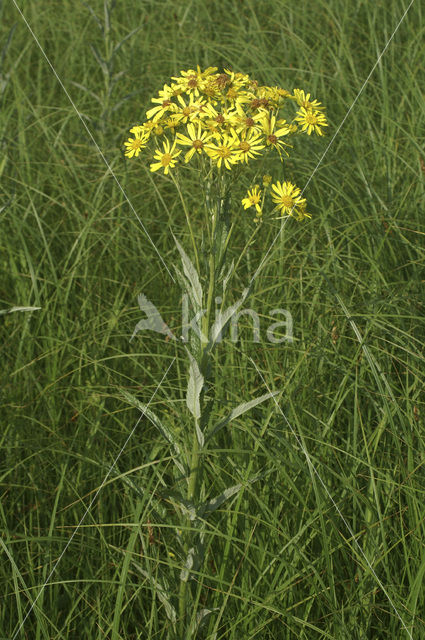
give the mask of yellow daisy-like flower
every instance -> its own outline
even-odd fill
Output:
[[[239,160],[240,156],[240,151],[238,148],[239,141],[233,136],[224,134],[221,139],[217,144],[211,143],[207,144],[205,148],[207,154],[216,164],[219,169],[223,163],[226,168],[230,170],[232,164],[236,164]]]
[[[232,119],[233,121],[232,126],[236,133],[239,134],[250,132],[260,133],[262,130],[261,122],[264,117],[264,113],[258,113],[251,115],[246,114],[240,102],[236,100],[235,105],[235,111]]]
[[[128,158],[132,158],[133,156],[137,157],[142,149],[146,146],[148,137],[139,131],[139,135],[135,134],[135,138],[129,138],[127,142],[124,142],[124,144],[127,148],[124,155],[128,157]]]
[[[185,155],[185,162],[188,163],[195,153],[201,154],[205,147],[205,144],[211,140],[212,134],[207,131],[202,131],[200,122],[195,130],[195,125],[190,122],[187,126],[187,130],[188,136],[178,133],[177,132],[176,139],[177,143],[182,145],[191,147]]]
[[[238,147],[241,161],[248,163],[248,160],[260,154],[260,150],[265,148],[265,144],[261,144],[262,140],[260,135],[258,135],[254,132],[252,132],[243,137],[239,143]]]
[[[144,129],[144,125],[136,125],[130,129],[130,133],[134,134],[136,138],[137,137],[141,137],[145,130]]]
[[[316,100],[315,99],[311,101],[310,99],[311,93],[305,94],[304,90],[294,89],[293,94],[293,98],[297,103],[300,107],[304,107],[305,109],[314,110],[312,109],[319,110],[323,110],[324,108],[321,103]]]
[[[274,192],[272,195],[273,202],[276,203],[276,208],[280,210],[281,213],[300,218],[300,214],[300,212],[305,211],[306,199],[301,197],[300,193],[301,193],[300,189],[290,182],[286,181],[282,183],[278,181],[278,182],[272,185],[272,189]],[[301,217],[305,217],[305,213]],[[306,217],[310,217],[308,213]]]
[[[298,116],[293,119],[301,124],[302,131],[306,131],[309,136],[313,131],[317,134],[323,136],[322,127],[328,126],[324,114],[319,111],[306,109],[302,106],[301,109],[297,112]]]
[[[245,210],[251,207],[255,207],[256,211],[257,211],[257,215],[261,216],[262,214],[260,203],[261,197],[261,192],[258,185],[256,185],[250,190],[248,189],[246,197],[241,200],[242,204]]]
[[[280,120],[278,125],[277,123],[275,115],[270,116],[266,115],[266,117],[262,119],[263,130],[266,137],[266,144],[276,149],[280,155],[281,150],[284,150],[284,144],[286,147],[286,143],[281,140],[282,137],[288,135],[290,132],[290,127],[284,120]]]
[[[176,105],[172,102],[170,98],[163,99],[161,98],[153,98],[151,102],[159,102],[158,106],[156,106],[147,111],[146,115],[147,119],[155,121],[161,119],[162,117],[170,112],[176,111]]]
[[[176,140],[170,148],[170,144],[168,140],[163,142],[163,151],[157,149],[154,154],[154,159],[156,162],[150,164],[150,171],[152,172],[156,171],[160,169],[164,169],[164,173],[166,176],[169,172],[169,169],[174,167],[177,161],[176,159],[181,152],[181,150],[175,151]]]
[[[209,67],[202,72],[198,64],[196,71],[192,69],[185,71],[181,71],[181,77],[173,77],[172,79],[176,81],[178,87],[187,93],[198,97],[202,91],[210,76],[217,71],[217,67]]]
[[[202,98],[195,99],[194,95],[190,93],[188,102],[181,96],[176,96],[179,104],[174,115],[176,120],[182,123],[186,123],[201,117],[207,117],[209,113],[208,109],[210,105]]]

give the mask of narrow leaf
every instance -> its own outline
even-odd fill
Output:
[[[249,293],[249,287],[244,290],[240,299],[235,303],[226,309],[223,313],[219,315],[217,319],[214,323],[211,328],[210,347],[213,346],[232,317],[239,309],[242,305],[247,297]]]
[[[270,392],[263,395],[250,401],[241,404],[231,411],[229,415],[214,426],[211,431],[207,438],[209,440],[220,430],[236,418],[245,413],[254,407],[277,395],[279,391]]]
[[[184,273],[190,284],[192,289],[193,297],[196,303],[198,308],[202,308],[202,289],[198,274],[195,267],[174,235],[173,235],[175,242],[180,253]]]
[[[239,492],[243,488],[247,487],[247,483],[250,484],[254,483],[262,477],[262,474],[258,474],[250,479],[245,484],[239,483],[228,488],[223,492],[219,495],[212,499],[202,504],[198,509],[198,517],[205,517],[209,514],[213,512],[217,509],[227,500]]]
[[[155,588],[155,592],[158,598],[163,605],[166,613],[167,617],[173,625],[176,624],[177,616],[175,609],[171,603],[171,595],[169,591],[164,588],[154,576],[143,569],[139,563],[132,561],[132,565],[147,579],[149,584],[150,584]],[[126,552],[122,549],[123,553]]]
[[[182,475],[186,475],[185,469],[178,458],[181,456],[180,449],[172,433],[151,409],[149,409],[147,405],[141,402],[134,396],[122,388],[120,391],[122,396],[133,406],[142,411],[151,422],[158,430],[164,438],[172,447],[176,456],[178,457],[173,457],[174,462]]]
[[[204,436],[199,426],[199,420],[201,416],[200,397],[204,384],[204,378],[199,369],[198,363],[187,348],[190,361],[189,370],[189,378],[186,399],[187,406],[195,419],[195,425],[198,441],[200,446],[203,447],[204,443]]]
[[[20,312],[33,311],[41,309],[41,307],[21,307],[17,306],[19,307],[12,307],[8,309],[0,310],[0,315],[4,315],[16,312]]]

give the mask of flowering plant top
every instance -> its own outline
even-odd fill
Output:
[[[262,86],[248,75],[225,69],[223,73],[218,73],[216,67],[210,67],[201,72],[199,65],[196,70],[181,71],[181,76],[172,77],[169,85],[165,84],[156,97],[152,98],[153,106],[146,112],[146,121],[131,128],[130,133],[134,135],[124,143],[126,148],[125,155],[130,158],[135,157],[154,143],[155,149],[150,152],[150,170],[154,172],[160,170],[166,175],[180,163],[200,162],[202,167],[230,171],[237,165],[245,165],[264,154],[276,153],[281,160],[291,146],[289,142],[291,136],[304,133],[322,135],[327,124],[322,105],[300,89],[294,89],[292,93],[278,86]],[[306,201],[300,195],[300,190],[289,181],[272,183],[272,198],[277,209],[283,214],[295,216],[299,219],[310,217],[306,210]],[[244,208],[255,207],[257,222],[262,213],[262,193],[256,184],[242,201]],[[283,112],[289,103],[294,108],[290,120]],[[262,185],[267,188],[272,181],[266,175]]]

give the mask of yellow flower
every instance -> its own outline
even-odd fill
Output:
[[[273,147],[280,153],[286,145],[281,138],[289,134],[291,130],[284,120],[280,120],[278,125],[276,122],[276,116],[274,115],[268,116],[268,114],[262,119],[263,130],[266,137],[266,145]]]
[[[208,116],[209,116],[205,121],[205,126],[212,132],[216,132],[221,133],[229,131],[236,123],[236,112],[224,109],[220,111],[210,104],[207,108]]]
[[[276,203],[276,207],[282,213],[296,217],[300,219],[304,217],[312,217],[305,212],[306,200],[300,196],[300,189],[290,182],[288,181],[282,183],[278,181],[278,182],[272,185],[272,189],[275,193],[272,196],[272,201]]]
[[[163,142],[163,151],[157,149],[154,154],[154,159],[158,162],[151,163],[150,166],[151,173],[160,169],[164,169],[164,173],[166,176],[169,172],[169,169],[174,167],[176,163],[176,159],[181,152],[181,150],[175,151],[176,140],[170,148],[170,144],[168,140]]]
[[[247,191],[247,196],[241,200],[242,204],[245,210],[249,208],[254,206],[257,212],[257,215],[260,216],[262,215],[260,204],[261,196],[261,192],[258,185],[255,185],[252,189]]]
[[[142,125],[136,125],[130,129],[130,133],[134,134],[137,137],[142,137],[141,135],[144,131],[144,126]]]
[[[147,111],[146,115],[147,119],[158,120],[170,112],[176,111],[176,105],[172,102],[170,98],[152,98],[151,102],[160,103],[156,106]]]
[[[216,67],[209,67],[205,70],[202,73],[198,64],[196,71],[192,69],[185,71],[181,71],[181,76],[171,78],[177,82],[177,86],[185,92],[193,95],[197,97],[200,93],[207,82],[210,76],[214,74],[217,69]]]
[[[306,95],[304,91],[299,89],[294,89],[293,94],[294,94],[293,98],[297,103],[301,107],[303,107],[308,110],[308,109],[313,110],[313,109],[318,110],[323,110],[324,108],[321,103],[316,100],[310,101],[310,92]]]
[[[239,160],[238,139],[231,135],[224,134],[218,144],[210,143],[206,145],[205,150],[208,155],[216,164],[219,169],[224,162],[225,167],[230,170],[232,164],[236,164]]]
[[[235,101],[235,112],[232,119],[233,120],[232,125],[236,133],[241,134],[241,133],[252,132],[260,133],[262,129],[261,121],[264,117],[264,113],[258,113],[251,115],[247,115],[244,110],[240,101]]]
[[[303,107],[296,113],[298,114],[294,121],[299,122],[302,127],[302,131],[306,131],[309,136],[313,131],[322,137],[323,133],[321,127],[328,126],[324,114],[319,111],[315,110],[310,110]]]
[[[247,163],[250,158],[255,158],[255,156],[259,155],[261,149],[265,148],[265,144],[261,144],[261,137],[254,132],[252,132],[243,137],[239,143],[238,147],[241,161]]]
[[[181,95],[177,96],[179,104],[177,107],[176,112],[173,116],[178,122],[184,123],[195,120],[196,118],[207,117],[209,113],[209,106],[206,101],[202,98],[195,99],[193,94],[190,94],[188,104]]]
[[[137,157],[142,149],[146,146],[147,142],[147,135],[143,135],[143,132],[138,131],[138,136],[135,132],[135,138],[128,138],[128,141],[123,143],[127,148],[124,155],[131,159],[133,156]]]
[[[177,133],[176,138],[177,143],[182,145],[191,147],[185,155],[185,163],[189,162],[192,157],[195,153],[201,154],[207,142],[212,139],[212,134],[207,131],[202,131],[200,122],[196,131],[194,124],[190,123],[187,126],[188,137],[180,133]]]

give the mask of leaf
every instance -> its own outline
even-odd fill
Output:
[[[202,307],[202,298],[203,296],[202,289],[198,274],[193,264],[176,238],[173,233],[173,236],[181,257],[183,268],[184,273],[189,282],[191,286],[193,298],[197,306],[196,311]]]
[[[279,390],[274,392],[269,392],[259,397],[239,405],[234,409],[231,412],[228,416],[215,425],[212,429],[210,433],[207,437],[207,441],[211,439],[216,433],[236,418],[245,413],[254,407],[273,397],[279,393]]]
[[[207,617],[215,611],[219,611],[218,607],[211,610],[205,608],[200,610],[196,615],[196,619],[192,623],[190,627],[190,633],[193,638],[199,637],[199,633],[206,627]],[[209,640],[216,640],[218,634],[214,634],[214,636],[208,636]]]
[[[17,306],[19,307],[12,307],[8,309],[0,310],[0,315],[4,315],[16,312],[20,312],[33,311],[41,309],[41,307],[21,307]]]
[[[192,569],[193,565],[195,551],[194,547],[191,547],[188,552],[185,563],[185,565],[182,569],[180,575],[180,580],[183,582],[187,582],[190,574],[190,570]]]
[[[89,45],[95,58],[102,70],[104,74],[104,75],[108,76],[109,72],[108,66],[107,62],[103,59],[99,53],[98,49],[92,44]]]
[[[228,499],[240,491],[240,490],[244,485],[239,482],[238,484],[228,488],[220,495],[203,504],[199,510],[199,515],[204,517],[208,514],[212,513],[217,509]]]
[[[161,497],[170,501],[173,505],[177,505],[181,511],[184,517],[188,518],[190,521],[194,521],[197,517],[197,513],[195,505],[191,502],[185,498],[177,491],[166,488],[162,489],[159,489],[158,492]]]
[[[234,266],[234,260],[232,260],[232,262],[227,272],[223,277],[222,283],[223,291],[223,295],[226,291],[228,282],[233,272]]]
[[[118,51],[125,42],[141,29],[143,27],[139,25],[127,34],[126,35],[114,48],[112,54],[113,55]]]
[[[186,558],[185,565],[181,571],[180,576],[180,580],[184,582],[191,578],[191,573],[198,571],[205,556],[205,547],[203,541],[204,537],[203,533],[199,531],[199,536],[196,536],[197,538],[194,546],[189,549],[188,553]]]
[[[197,298],[194,295],[193,290],[191,286],[185,277],[177,266],[175,266],[175,272],[179,283],[183,291],[186,291],[192,305],[193,310],[197,313],[201,313],[202,309],[198,304]]]
[[[223,313],[219,315],[217,319],[214,323],[211,328],[210,341],[210,348],[213,346],[232,317],[238,310],[242,305],[248,296],[250,291],[250,286],[244,290],[240,299],[235,303],[226,309]]]
[[[170,592],[161,585],[158,580],[154,578],[151,574],[146,571],[136,562],[132,560],[132,565],[142,574],[155,589],[155,592],[158,598],[163,605],[168,619],[170,620],[172,624],[176,624],[177,616],[176,611],[171,602],[171,596]],[[120,550],[124,553],[126,551]]]
[[[190,359],[189,372],[189,378],[186,399],[187,406],[195,419],[195,425],[199,444],[202,448],[204,444],[204,436],[199,426],[198,422],[201,416],[200,397],[204,384],[204,378],[201,372],[200,372],[198,364],[188,349],[186,349]]]
[[[242,488],[246,488],[247,484],[239,483],[228,488],[223,492],[219,495],[212,499],[202,504],[198,509],[198,517],[202,518],[213,512],[219,508],[223,503],[234,495],[238,493]],[[261,478],[265,474],[258,474],[246,482],[250,484],[255,482]]]
[[[133,406],[140,410],[151,422],[158,430],[164,438],[171,446],[176,456],[180,457],[181,455],[180,449],[172,433],[161,421],[154,412],[149,409],[147,405],[141,402],[134,396],[122,388],[120,391],[122,396]],[[182,475],[186,476],[186,472],[183,465],[181,463],[178,458],[173,456],[173,460]]]

